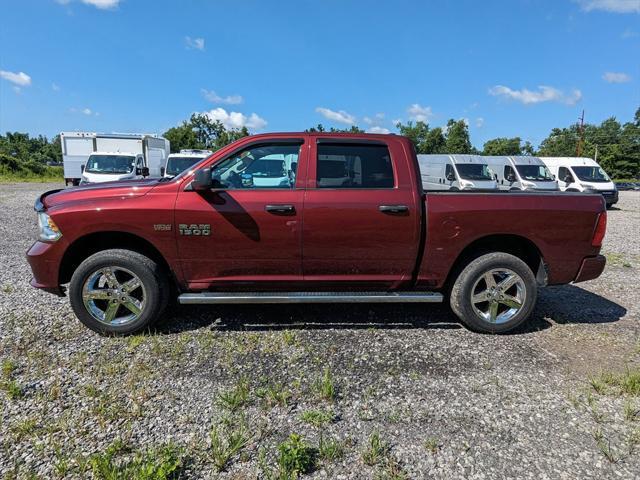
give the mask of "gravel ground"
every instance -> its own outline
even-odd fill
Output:
[[[640,478],[640,343],[638,275],[640,271],[640,193],[621,192],[618,208],[609,211],[609,227],[604,250],[610,262],[600,279],[582,284],[542,289],[531,326],[518,334],[499,336],[473,334],[461,327],[446,308],[417,306],[237,306],[221,308],[183,307],[171,310],[152,335],[105,339],[80,326],[67,302],[29,287],[30,271],[23,255],[35,236],[36,221],[32,206],[37,194],[55,185],[19,184],[0,186],[0,354],[2,361],[0,400],[0,478],[103,477],[106,468],[132,468],[143,461],[177,460],[183,478],[275,478],[284,468],[282,441],[298,433],[309,448],[298,445],[297,453],[314,457],[309,478]],[[214,463],[221,458],[213,430],[226,442],[230,431],[243,441],[219,474]]]

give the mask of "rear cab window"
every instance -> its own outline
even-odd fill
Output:
[[[379,189],[394,188],[395,184],[393,166],[388,146],[384,144],[374,144],[338,143],[321,143],[317,145],[316,188],[345,189]]]

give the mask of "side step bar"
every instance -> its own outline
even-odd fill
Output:
[[[442,294],[435,292],[272,292],[234,292],[230,293],[214,292],[204,292],[202,293],[189,293],[181,294],[178,298],[179,304],[270,304],[293,303],[438,303],[443,301]]]

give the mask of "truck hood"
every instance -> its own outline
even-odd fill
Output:
[[[99,199],[111,199],[118,198],[123,199],[136,197],[144,195],[159,183],[159,179],[146,179],[142,180],[133,180],[110,182],[91,184],[65,189],[61,189],[49,191],[42,194],[36,202],[36,210],[46,209],[67,203],[76,202],[93,201]]]

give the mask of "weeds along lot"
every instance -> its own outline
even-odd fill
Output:
[[[57,185],[11,184],[0,186],[0,478],[294,478],[298,474],[312,478],[638,478],[640,474],[640,341],[638,276],[640,272],[640,193],[620,191],[620,203],[610,213],[604,251],[610,261],[602,277],[588,283],[542,289],[532,325],[518,334],[499,336],[474,334],[462,328],[444,306],[371,305],[179,307],[171,310],[152,334],[105,339],[79,325],[66,301],[29,287],[31,275],[24,254],[36,235],[36,218],[32,206],[37,194]]]

